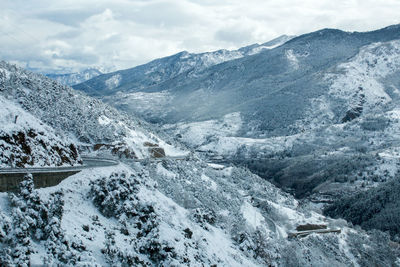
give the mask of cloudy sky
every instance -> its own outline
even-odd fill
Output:
[[[119,69],[132,67],[160,57],[170,55],[183,50],[191,52],[201,52],[215,50],[222,48],[231,49],[254,43],[262,43],[284,34],[298,35],[323,28],[337,28],[348,31],[368,31],[399,23],[400,0],[220,0],[45,0],[27,1],[23,0],[0,0],[0,60],[10,61],[26,67],[43,69],[43,71],[68,70],[73,71],[91,66],[100,66],[109,69]]]

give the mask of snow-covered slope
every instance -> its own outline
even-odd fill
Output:
[[[331,127],[329,131],[333,134],[331,138],[335,138],[334,129],[339,127],[344,130],[350,130],[352,123],[344,129],[342,123],[348,123],[356,119],[353,123],[373,132],[379,130],[386,130],[387,134],[393,130],[393,137],[397,137],[397,112],[399,104],[399,96],[398,85],[399,81],[396,77],[400,70],[400,39],[383,43],[376,43],[360,48],[360,52],[353,57],[324,73],[323,81],[329,89],[326,93],[318,97],[309,99],[309,106],[305,111],[305,117],[294,122],[290,127],[296,131],[295,135],[284,134],[287,143],[292,143],[293,138],[301,138],[301,136],[310,136],[313,131],[328,131],[327,127]],[[229,137],[233,140],[249,133],[243,132],[243,126],[246,122],[241,113],[232,113],[221,118],[223,119],[195,122],[183,122],[176,124],[168,124],[163,127],[172,134],[178,135],[181,140],[197,148],[209,143],[215,143],[216,140]],[[266,135],[261,133],[253,142],[269,142],[274,143],[285,150],[285,145],[276,141],[279,137],[262,138]],[[244,141],[230,147],[233,148],[219,154],[226,156],[234,153],[240,146],[248,143]],[[380,142],[386,137],[386,133],[368,137]],[[194,132],[202,138],[192,138]],[[224,145],[217,145],[220,150],[224,149]],[[272,153],[275,149],[265,149]],[[368,136],[368,132],[359,134]],[[357,131],[355,128],[350,131]],[[232,120],[227,118],[237,118]],[[327,145],[332,145],[328,141]]]
[[[50,166],[75,165],[81,162],[80,157],[75,146],[72,141],[67,139],[53,129],[25,111],[15,103],[0,96],[0,164],[0,168],[19,167],[35,167]]]
[[[0,240],[2,248],[0,258],[2,264],[21,264],[29,262],[34,265],[42,264],[72,266],[82,265],[99,266],[300,266],[310,265],[323,266],[362,266],[374,264],[381,266],[394,265],[398,255],[390,246],[388,237],[378,232],[369,234],[348,227],[344,221],[329,219],[301,207],[298,202],[269,183],[243,169],[232,167],[216,170],[197,160],[184,161],[166,161],[162,163],[126,165],[84,171],[69,178],[56,187],[33,190],[31,182],[25,182],[20,193],[16,195],[0,194],[0,225],[1,231]],[[326,225],[334,229],[341,228],[341,233],[313,234],[301,239],[288,237],[288,233],[298,225],[307,223]]]
[[[55,80],[59,83],[63,85],[73,86],[74,85],[84,82],[100,75],[104,73],[100,70],[96,68],[90,68],[84,70],[80,72],[71,73],[59,74],[51,73],[47,73],[46,76]]]
[[[44,122],[48,124],[57,130],[67,134],[80,145],[95,145],[113,150],[115,154],[124,155],[136,158],[146,158],[150,156],[150,152],[149,144],[158,145],[162,147],[167,152],[177,154],[181,153],[155,135],[147,125],[133,116],[127,116],[120,113],[116,110],[101,102],[78,92],[69,87],[61,85],[47,77],[27,71],[4,62],[0,62],[0,95],[15,99],[20,103],[22,107]]]
[[[75,85],[74,88],[83,91],[92,96],[101,96],[105,95],[112,96],[118,93],[120,98],[128,98],[133,95],[136,100],[135,93],[140,92],[145,92],[147,87],[163,83],[181,74],[187,75],[190,77],[196,77],[199,72],[211,66],[242,57],[259,53],[262,51],[274,48],[288,41],[295,37],[283,35],[275,39],[263,44],[255,44],[236,50],[221,50],[197,54],[189,53],[185,51],[171,56],[155,60],[143,65],[129,69],[110,73],[102,75],[81,84]],[[146,109],[146,104],[144,101],[143,105]]]
[[[96,96],[120,109],[134,114],[138,114],[151,121],[165,123],[202,121],[221,118],[229,113],[240,112],[245,122],[244,131],[253,131],[253,138],[262,134],[275,135],[286,135],[299,132],[301,128],[296,128],[296,121],[307,118],[311,102],[310,100],[326,94],[328,85],[323,76],[338,65],[355,56],[361,47],[377,42],[386,42],[400,38],[400,27],[389,27],[378,31],[362,33],[350,33],[337,30],[327,29],[296,37],[281,45],[272,49],[267,49],[257,54],[231,58],[219,64],[208,64],[206,58],[207,53],[195,56],[184,52],[170,57],[160,59],[132,69],[100,76],[74,87]],[[113,78],[117,74],[118,87],[114,82],[111,90],[106,84],[106,80]],[[160,102],[159,94],[169,96]],[[150,113],[152,105],[158,107]],[[221,51],[219,58],[224,58]]]

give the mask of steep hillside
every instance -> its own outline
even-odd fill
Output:
[[[175,149],[171,146],[152,133],[145,123],[132,116],[127,116],[120,113],[116,110],[101,102],[75,91],[69,87],[61,85],[47,77],[27,71],[4,62],[0,62],[0,94],[10,98],[16,99],[23,108],[58,131],[64,132],[70,136],[79,146],[96,146],[97,149],[103,148],[107,148],[115,154],[132,158],[146,158],[150,156],[151,152],[150,144],[161,146],[169,156],[184,152]]]
[[[189,71],[179,65],[187,56],[183,53],[149,63],[126,72],[127,77],[134,79],[136,73],[141,79],[133,82],[127,79],[121,86],[116,86],[110,91],[102,80],[104,75],[74,87],[83,90],[86,85],[91,86],[102,99],[125,111],[139,114],[154,122],[171,123],[181,121],[189,122],[220,118],[225,115],[236,112],[240,112],[245,122],[243,131],[256,137],[261,134],[274,135],[286,135],[300,132],[299,127],[294,127],[297,121],[308,117],[306,111],[310,108],[311,100],[326,94],[330,83],[324,79],[325,74],[337,65],[356,55],[361,47],[378,41],[383,42],[398,39],[400,35],[399,27],[391,27],[374,32],[362,33],[349,33],[336,30],[327,29],[294,38],[284,44],[273,49],[265,50],[257,54],[243,57],[205,68],[197,65],[195,70]],[[168,78],[155,82],[138,70],[148,69],[155,63]],[[146,107],[157,106],[155,112],[150,112],[149,108],[142,110],[142,105]],[[87,90],[89,94],[96,94]]]
[[[69,140],[53,129],[22,109],[15,103],[0,96],[0,154],[0,168],[19,167],[36,167],[51,166],[76,165],[81,163],[81,159],[73,142]]]
[[[306,265],[327,266],[363,266],[367,265],[390,266],[396,264],[398,255],[392,247],[387,235],[377,232],[368,233],[350,228],[342,220],[331,220],[301,207],[297,201],[262,179],[243,169],[233,167],[214,169],[199,161],[191,160],[185,162],[167,161],[145,165],[137,164],[130,166],[123,165],[93,170],[86,170],[69,178],[56,187],[34,190],[30,179],[22,184],[20,194],[0,194],[0,227],[2,231],[0,237],[0,262],[5,265],[42,264],[72,266],[80,265],[121,266],[220,266],[302,266]],[[303,238],[288,238],[288,233],[295,231],[296,225],[321,224],[333,229],[340,227],[342,233],[313,234]]]
[[[366,229],[378,229],[389,232],[394,240],[399,241],[400,239],[400,219],[399,215],[400,203],[400,182],[397,174],[396,178],[384,184],[345,198],[339,199],[329,206],[325,208],[324,213],[329,216],[344,218],[354,224],[359,225]]]

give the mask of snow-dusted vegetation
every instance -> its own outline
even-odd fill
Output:
[[[110,167],[94,170],[86,170],[69,178],[56,187],[33,189],[31,180],[24,181],[18,193],[9,195],[2,193],[0,198],[1,211],[0,222],[1,228],[0,243],[2,247],[1,260],[3,264],[16,265],[25,263],[75,266],[80,265],[121,266],[196,266],[200,265],[243,266],[298,266],[311,264],[339,266],[348,265],[367,265],[373,262],[391,266],[396,260],[396,252],[391,248],[388,236],[377,232],[368,233],[350,228],[342,221],[329,219],[316,213],[305,210],[293,197],[244,169],[231,167],[216,171],[200,161],[169,161],[145,165],[137,163],[131,166]],[[328,225],[341,228],[343,232],[320,235],[314,234],[301,239],[288,239],[287,234],[298,225],[307,223]]]
[[[159,144],[162,140],[151,132],[151,128],[144,122],[137,119],[133,116],[126,116],[98,100],[86,96],[66,86],[61,85],[54,81],[44,76],[30,72],[4,62],[0,62],[0,95],[14,99],[26,110],[55,129],[65,133],[79,145],[97,145],[100,147],[104,145],[110,148],[114,148],[114,154],[121,155],[128,155],[135,158],[145,158],[149,156],[149,149],[143,144],[148,143]],[[169,145],[164,142],[162,147],[167,151]]]
[[[0,125],[3,125],[0,129],[0,167],[30,167],[50,166],[75,165],[81,163],[81,160],[74,142],[61,135],[49,126],[44,123],[24,110],[15,103],[0,95]]]
[[[400,239],[400,207],[399,203],[400,199],[400,182],[397,175],[395,179],[386,183],[381,186],[338,200],[332,205],[327,207],[324,212],[328,215],[334,217],[341,217],[355,224],[360,225],[364,228],[369,229],[378,229],[390,233],[394,240],[399,241]]]

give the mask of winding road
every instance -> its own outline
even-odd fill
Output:
[[[82,157],[83,164],[78,166],[60,167],[50,167],[28,168],[4,168],[0,169],[0,192],[14,191],[18,189],[20,182],[24,180],[24,176],[28,173],[32,174],[34,181],[35,187],[38,188],[54,186],[58,184],[63,180],[70,176],[75,174],[85,169],[113,166],[118,165],[119,161],[104,158],[86,157]]]
[[[105,167],[118,165],[119,161],[104,158],[88,157],[82,157],[83,163],[84,164],[76,166],[60,167],[47,167],[25,168],[0,168],[0,174],[21,174],[32,173],[30,174],[37,173],[52,173],[67,172],[80,171],[84,169],[100,167]]]
[[[119,165],[121,161],[105,158],[82,156],[83,164],[78,166],[58,167],[47,167],[25,168],[0,168],[0,192],[14,191],[18,189],[20,182],[23,181],[26,174],[32,174],[36,188],[55,186],[68,177],[77,173],[85,169],[114,166]],[[136,162],[160,162],[163,160],[187,160],[186,156],[177,156],[173,157],[152,158],[124,160],[123,162],[127,163]]]

